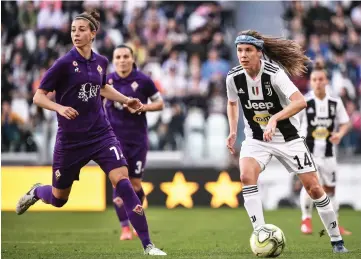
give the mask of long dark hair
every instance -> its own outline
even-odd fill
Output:
[[[286,39],[279,37],[274,37],[262,35],[258,32],[253,30],[247,30],[239,33],[239,35],[248,35],[253,37],[264,41],[263,52],[267,57],[281,65],[291,76],[300,76],[307,72],[306,64],[311,61],[304,53],[300,45],[295,42],[296,41]]]

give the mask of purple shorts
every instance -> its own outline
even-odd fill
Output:
[[[107,175],[112,170],[124,166],[128,166],[127,162],[124,156],[119,142],[115,139],[106,143],[96,143],[90,146],[80,148],[73,150],[60,151],[58,147],[54,152],[52,186],[59,189],[65,189],[71,187],[74,181],[79,179],[80,170],[91,160],[97,163]]]
[[[146,162],[146,158],[148,150],[148,147],[145,145],[136,145],[132,144],[122,143],[122,147],[123,153],[128,163],[128,169],[129,177],[132,178],[143,178],[144,170]]]

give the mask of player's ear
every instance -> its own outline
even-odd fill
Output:
[[[91,31],[91,40],[94,41],[96,35],[96,31]]]

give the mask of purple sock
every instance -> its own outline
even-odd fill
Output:
[[[61,207],[65,205],[68,200],[64,200],[56,198],[52,193],[52,186],[48,185],[44,185],[46,186],[40,186],[35,189],[34,193],[36,198],[41,199],[44,203],[53,205],[53,206],[57,207]]]
[[[151,243],[149,235],[147,222],[146,219],[143,208],[142,209],[141,203],[134,190],[129,180],[130,179],[122,179],[117,183],[116,188],[116,192],[118,197],[122,198],[126,212],[130,220],[130,221],[137,233],[142,242],[144,248]]]
[[[49,204],[51,204],[52,198],[52,186],[50,185],[43,185],[45,186],[40,186],[35,189],[34,193],[36,198],[41,199],[44,203]]]
[[[129,225],[129,220],[126,212],[124,207],[123,200],[122,202],[121,198],[117,197],[116,193],[116,189],[114,187],[113,192],[113,199],[114,207],[120,223],[121,225],[121,227],[128,227]]]

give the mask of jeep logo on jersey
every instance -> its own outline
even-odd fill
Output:
[[[262,101],[254,102],[256,101],[251,102],[249,99],[247,103],[245,106],[246,109],[263,110],[268,110],[274,107],[273,103],[271,102],[260,102]]]
[[[327,129],[323,127],[320,127],[318,128],[312,132],[312,137],[315,139],[321,140],[325,140],[330,134],[328,130]]]
[[[317,126],[326,127],[326,128],[330,127],[332,123],[332,119],[328,118],[318,118],[316,117],[315,119],[310,121],[310,124],[313,126]]]
[[[90,83],[86,83],[81,85],[80,90],[78,96],[79,100],[80,99],[84,102],[88,102],[89,99],[92,98],[96,97],[98,93],[99,88],[100,90],[100,85],[95,85],[95,86]]]
[[[255,116],[254,114],[253,120],[259,124],[264,126],[268,124],[268,122],[272,115],[270,114],[256,114]]]

